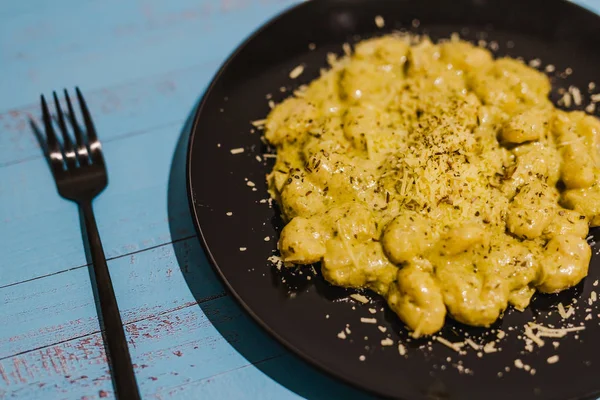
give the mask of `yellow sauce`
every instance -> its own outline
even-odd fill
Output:
[[[548,99],[551,86],[547,76],[511,58],[494,59],[488,51],[456,39],[435,45],[427,39],[388,36],[357,43],[353,54],[336,61],[319,78],[274,108],[266,120],[265,137],[277,150],[277,162],[267,178],[271,194],[279,204],[287,223],[280,236],[279,247],[283,260],[297,265],[321,262],[323,276],[334,285],[353,288],[368,288],[385,297],[389,305],[416,336],[433,334],[443,327],[446,315],[468,325],[489,326],[499,318],[509,304],[520,310],[527,307],[534,292],[556,293],[579,283],[587,274],[591,251],[585,239],[590,225],[600,225],[599,121],[582,113],[556,110]]]

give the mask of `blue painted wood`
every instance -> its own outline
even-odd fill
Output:
[[[9,13],[0,26],[0,64],[4,73],[0,76],[0,86],[6,95],[0,96],[0,110],[30,103],[39,96],[39,92],[77,84],[89,90],[102,88],[125,82],[216,60],[221,60],[247,35],[268,18],[294,2],[287,0],[181,0],[175,1],[145,0],[124,2],[117,0],[80,2],[76,0],[66,0],[57,5],[48,6],[44,0],[36,0]]]
[[[109,174],[110,186],[95,202],[96,215],[106,255],[110,258],[169,242],[173,240],[195,234],[189,225],[172,238],[169,231],[169,217],[167,213],[167,185],[175,143],[180,134],[181,126],[172,125],[167,127],[149,131],[142,135],[127,137],[119,141],[109,142],[104,145],[106,160]],[[3,206],[0,210],[3,231],[10,232],[3,240],[5,248],[0,275],[0,286],[9,285],[16,282],[55,273],[86,264],[76,206],[57,196],[55,187],[44,158],[37,158],[29,161],[0,168],[0,196]],[[187,205],[184,201],[180,208],[185,212]],[[36,245],[36,251],[32,251],[32,244]],[[45,223],[39,224],[41,218]],[[20,189],[15,191],[17,185]]]
[[[79,84],[84,90],[104,144],[110,176],[110,187],[96,202],[97,217],[128,336],[143,397],[162,399],[216,398],[255,399],[357,399],[369,397],[326,376],[297,359],[262,332],[230,298],[207,263],[190,224],[185,198],[168,196],[172,159],[185,121],[211,77],[232,49],[260,24],[298,0],[141,0],[129,3],[116,0],[64,0],[57,2],[33,0],[0,2],[0,238],[2,245],[0,272],[0,398],[34,399],[39,398],[83,399],[114,398],[83,250],[76,207],[58,197],[49,173],[27,121],[29,116],[38,117],[37,101],[39,93]],[[581,0],[580,4],[599,11],[600,0]]]
[[[94,117],[97,130],[102,134],[101,140],[105,143],[127,136],[145,133],[149,130],[167,126],[179,127],[191,111],[200,94],[218,68],[220,61],[214,60],[206,63],[176,71],[171,71],[161,74],[94,91],[83,86],[86,101]],[[29,118],[39,119],[39,105],[34,103],[0,113],[0,148],[10,148],[14,150],[0,152],[0,167],[42,157],[37,141],[30,131]],[[37,96],[30,100],[37,100]]]

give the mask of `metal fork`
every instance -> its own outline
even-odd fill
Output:
[[[62,136],[62,144],[57,137],[51,113],[43,95],[41,97],[43,119],[46,135],[49,162],[59,194],[63,197],[77,203],[84,218],[102,316],[109,355],[117,397],[121,399],[135,400],[140,398],[123,327],[92,207],[92,200],[107,187],[108,179],[101,147],[88,109],[80,90],[76,87],[76,93],[84,123],[85,131],[81,129],[74,112],[73,106],[66,89],[64,91],[70,125],[75,137],[75,144],[68,131],[65,115],[55,91],[53,95],[56,109],[56,121]]]

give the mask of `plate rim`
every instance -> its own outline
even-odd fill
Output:
[[[299,349],[280,335],[258,316],[231,285],[211,252],[202,229],[196,207],[192,181],[192,162],[194,143],[199,122],[207,101],[216,84],[221,78],[227,68],[238,55],[255,39],[276,22],[287,15],[295,13],[299,9],[307,7],[314,1],[300,0],[300,2],[287,7],[267,19],[247,35],[245,39],[240,42],[221,64],[202,94],[200,100],[195,108],[193,122],[189,128],[185,162],[185,174],[187,202],[192,218],[194,227],[204,253],[211,266],[228,292],[260,328],[296,356],[321,372],[350,386],[365,393],[382,398],[392,398],[402,400],[409,399],[398,397],[392,397],[368,387],[363,386],[353,381],[334,369],[328,368],[313,357]],[[600,9],[596,11],[580,3],[583,0],[549,0],[577,9],[581,12],[591,14],[600,19]],[[587,400],[600,399],[600,390],[574,399]],[[363,0],[327,0],[331,3],[345,4],[344,3],[361,1]],[[485,0],[492,2],[502,2],[502,0]]]
[[[230,64],[245,47],[265,30],[281,18],[307,6],[310,1],[304,0],[302,2],[287,8],[271,17],[263,23],[242,41],[219,67],[209,85],[205,90],[194,114],[193,123],[190,128],[189,136],[186,154],[186,178],[186,189],[189,208],[191,212],[194,226],[204,252],[209,262],[228,292],[252,319],[264,331],[299,358],[332,378],[337,379],[354,388],[378,397],[391,398],[365,387],[361,386],[339,373],[327,368],[314,358],[303,352],[276,332],[265,323],[238,294],[230,284],[212,253],[205,238],[195,206],[192,179],[192,167],[193,146],[200,118],[208,98],[216,83]]]

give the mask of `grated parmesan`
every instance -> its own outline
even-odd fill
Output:
[[[495,348],[495,342],[488,342],[484,347],[483,349],[484,353],[491,353],[499,351],[497,350],[499,349]]]
[[[381,340],[381,345],[384,346],[392,346],[394,343],[393,339],[387,338],[383,340]]]
[[[377,322],[378,321],[374,318],[369,318],[361,317],[360,320],[363,323],[376,324]]]
[[[595,112],[596,108],[596,104],[592,102],[586,106],[585,111],[591,114]]]
[[[547,337],[560,338],[566,336],[568,333],[583,330],[586,328],[583,326],[574,327],[566,328],[551,328],[540,325],[534,323],[530,323],[531,328],[537,329],[537,337]]]
[[[558,310],[559,314],[563,319],[567,319],[573,314],[575,310],[574,311],[573,307],[569,306],[568,310],[565,310],[565,309],[562,303],[559,303],[558,306]]]
[[[535,343],[539,346],[542,347],[545,345],[544,341],[534,334],[530,326],[525,326],[525,335]]]
[[[289,77],[292,79],[295,79],[299,77],[304,71],[304,66],[302,65],[298,65],[289,73]]]
[[[346,43],[343,43],[342,47],[345,55],[348,56],[350,56],[352,52],[352,50],[350,44]]]
[[[280,270],[284,263],[281,257],[274,255],[273,255],[269,257],[268,258],[267,260],[273,264],[276,268]]]
[[[383,28],[385,25],[385,21],[383,17],[379,15],[378,14],[375,18],[375,23],[378,28]]]
[[[437,336],[436,335],[436,340],[442,344],[450,348],[455,351],[460,353],[461,349],[464,345],[464,343],[459,343],[461,342],[455,343],[451,342],[444,338]]]
[[[529,66],[534,67],[532,68],[537,68],[541,66],[541,60],[538,58],[534,59],[533,59],[529,62]]]
[[[568,108],[571,107],[572,101],[571,95],[569,92],[565,92],[559,102],[560,105],[563,105]]]
[[[582,103],[582,99],[580,90],[576,87],[574,86],[570,86],[569,88],[569,92],[570,92],[573,99],[573,101],[576,106],[580,106]]]
[[[265,125],[267,121],[266,119],[261,119],[257,120],[251,121],[251,124],[256,127],[261,127]]]
[[[465,340],[465,344],[466,343],[474,349],[474,350],[479,351],[481,348],[481,346],[472,341],[470,338],[468,338]]]
[[[398,346],[398,350],[400,355],[403,356],[406,354],[406,349],[404,345],[403,344],[399,344]]]
[[[355,300],[361,303],[365,304],[369,302],[369,299],[363,295],[361,294],[351,294],[350,297]]]
[[[244,148],[235,148],[230,150],[230,153],[234,155],[239,154],[244,152]]]
[[[555,356],[552,356],[547,359],[547,363],[549,364],[553,364],[559,361],[559,356],[557,355],[553,355]]]

